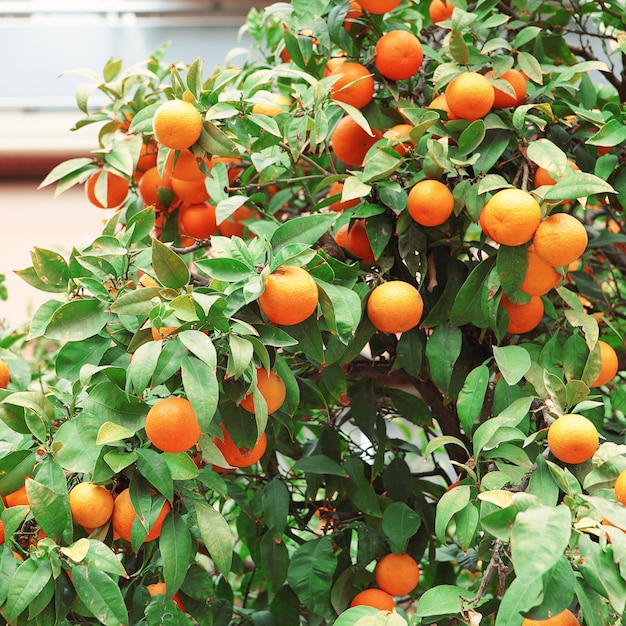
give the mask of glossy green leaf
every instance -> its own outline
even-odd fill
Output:
[[[442,392],[447,395],[450,389],[454,367],[457,360],[460,354],[462,345],[462,333],[458,327],[443,324],[434,328],[426,344],[426,355],[428,359],[431,375],[433,380]]]
[[[467,376],[462,388],[459,393],[457,404],[457,413],[464,432],[469,436],[471,436],[474,424],[481,414],[489,381],[490,372],[486,365],[480,365],[472,370]]]
[[[110,315],[107,309],[107,304],[95,299],[85,299],[73,300],[60,306],[52,315],[44,333],[47,337],[61,341],[81,341],[98,334],[110,319]]]
[[[494,346],[493,351],[496,363],[502,375],[510,386],[518,383],[528,371],[531,365],[531,359],[527,350],[520,346],[511,345],[502,347]]]
[[[66,540],[68,531],[71,538],[71,527],[72,521],[69,502],[65,493],[61,494],[57,494],[51,489],[32,479],[26,478],[26,492],[31,509],[35,518],[43,531],[52,538],[57,539],[62,537]]]
[[[228,524],[222,515],[215,509],[211,506],[201,501],[195,501],[194,504],[201,538],[219,570],[225,574],[229,573],[231,566],[233,553],[234,541],[232,533]]]
[[[437,504],[436,510],[435,531],[437,538],[443,543],[445,543],[445,535],[448,525],[454,514],[462,509],[468,504],[470,496],[470,488],[466,485],[458,485],[443,494]]]
[[[192,557],[192,536],[184,520],[180,515],[173,513],[165,518],[159,539],[159,547],[163,560],[163,575],[168,594],[173,594],[181,588],[187,572],[188,567]]]
[[[78,596],[88,611],[95,615],[101,623],[110,626],[124,626],[129,623],[127,610],[119,587],[114,579],[106,572],[93,568],[89,568],[82,565],[77,565],[72,570],[72,581]]]
[[[290,243],[307,243],[312,245],[325,233],[329,230],[337,218],[337,214],[333,213],[317,213],[306,216],[300,216],[289,220],[278,227],[271,238],[271,244],[275,252]]]
[[[461,598],[465,598],[467,592],[462,588],[451,585],[437,585],[436,587],[426,590],[421,597],[415,614],[422,618],[441,618],[446,616],[453,617],[458,615],[461,610]]]
[[[101,446],[97,443],[97,439],[101,424],[97,419],[88,415],[82,415],[80,420],[68,420],[61,425],[55,434],[54,443],[57,448],[55,454],[55,459],[66,471],[83,472],[89,472],[93,470],[100,454]]]
[[[394,502],[384,509],[383,516],[382,529],[388,540],[392,551],[396,553],[400,553],[406,550],[407,543],[411,537],[413,537],[420,527],[421,521],[420,517],[413,509],[403,502]]]
[[[18,617],[37,597],[42,591],[52,576],[52,569],[48,560],[37,560],[33,558],[29,558],[20,565],[11,580],[9,585],[6,603],[3,608],[3,616],[10,622],[16,622]]]
[[[173,480],[167,464],[165,460],[160,453],[148,448],[137,448],[135,451],[137,455],[137,468],[146,479],[170,502],[173,498]]]
[[[185,261],[168,247],[157,239],[152,239],[152,263],[157,278],[160,283],[166,287],[174,289],[179,289],[185,286],[189,282],[190,274]]]
[[[333,581],[333,577],[337,564],[337,558],[332,546],[332,539],[329,535],[320,538],[311,540],[298,547],[291,557],[288,570],[288,583],[298,596],[301,602],[311,610],[319,615],[330,617],[334,612],[330,605],[330,592]]]

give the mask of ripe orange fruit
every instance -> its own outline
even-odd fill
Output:
[[[0,388],[5,389],[9,386],[11,376],[9,368],[6,362],[2,359],[0,359]]]
[[[537,254],[533,244],[527,249],[528,259],[528,263],[524,279],[520,287],[522,292],[532,296],[539,296],[544,295],[559,283],[561,279],[561,275],[551,266],[544,262],[541,257]]]
[[[268,414],[275,413],[282,405],[286,396],[286,387],[284,382],[280,376],[273,370],[268,371],[263,368],[256,368],[257,382],[257,387],[267,404],[267,410]],[[255,413],[253,393],[249,393],[240,401],[240,406],[251,413]]]
[[[104,170],[100,169],[89,176],[86,181],[85,189],[88,200],[95,206],[99,208],[114,208],[120,206],[126,198],[129,190],[129,181],[126,179],[110,171],[106,171],[106,201],[104,205],[96,196],[96,185],[101,175]]]
[[[620,504],[626,505],[626,470],[623,470],[618,476],[614,484],[614,490],[616,499]]]
[[[282,94],[272,94],[268,101],[256,102],[252,105],[251,113],[256,114],[262,114],[268,116],[273,117],[281,113],[285,112],[291,103],[291,100]]]
[[[487,229],[489,237],[501,245],[515,246],[524,244],[532,238],[541,221],[541,208],[535,199],[528,193],[522,190],[513,188],[508,188],[499,191],[484,205],[481,216],[481,221]]]
[[[565,609],[564,611],[552,617],[545,620],[538,620],[524,619],[521,626],[580,626],[579,622],[573,613],[569,609]]]
[[[408,195],[407,208],[409,213],[414,221],[424,226],[438,226],[444,223],[452,214],[454,207],[454,200],[453,195],[447,186],[439,181],[425,179],[415,184],[411,189]]]
[[[591,458],[599,447],[599,436],[595,426],[589,419],[579,414],[565,414],[556,419],[549,427],[547,440],[551,453],[560,461],[570,464],[579,464]]]
[[[546,185],[551,186],[556,184],[557,182],[545,168],[539,166],[535,171],[533,179],[534,184],[535,188]],[[567,162],[570,167],[575,170],[580,170],[576,163],[569,159],[567,159]],[[568,202],[566,200],[562,202]]]
[[[617,354],[611,345],[602,340],[598,340],[598,344],[600,349],[601,365],[601,369],[595,381],[589,387],[594,388],[599,387],[606,384],[615,378],[618,371],[619,366]]]
[[[524,101],[526,94],[527,86],[525,76],[518,70],[512,68],[502,74],[497,78],[507,81],[511,86],[515,93],[515,97],[495,87],[494,88],[495,97],[494,101],[493,108],[507,108],[521,105]],[[494,73],[492,69],[485,74],[486,77],[493,77]]]
[[[403,30],[393,30],[387,32],[379,38],[376,44],[374,62],[376,67],[382,76],[395,81],[407,79],[415,75],[419,70],[423,60],[423,52],[421,44],[418,38],[410,32]]]
[[[10,507],[24,505],[30,506],[30,504],[26,492],[25,484],[17,490],[5,496],[6,507]]]
[[[329,207],[333,212],[342,212],[357,205],[361,202],[361,198],[356,198],[345,202],[340,199],[333,202]],[[335,181],[329,188],[327,196],[341,195],[345,184],[339,181]]]
[[[392,126],[386,134],[387,136],[392,135],[395,143],[394,148],[401,156],[405,156],[409,148],[415,145],[413,141],[410,137],[410,133],[413,128],[411,124],[402,123]]]
[[[189,400],[180,397],[172,396],[158,401],[151,407],[146,417],[145,425],[146,435],[153,445],[164,452],[183,452],[196,445],[201,434],[197,418]]]
[[[3,545],[5,542],[5,531],[4,524],[0,519],[0,545]]]
[[[142,173],[157,165],[158,146],[154,140],[150,140],[142,144],[136,166],[136,170]]]
[[[159,189],[162,188],[172,191],[172,183],[171,174],[164,172],[163,175],[160,174],[157,165],[145,171],[140,178],[137,184],[139,194],[145,206],[163,207],[159,202]]]
[[[373,14],[380,15],[393,10],[395,8],[400,4],[400,0],[359,0],[359,4],[362,9]]]
[[[95,484],[91,482],[81,482],[72,488],[68,497],[72,519],[81,526],[91,528],[97,528],[108,522],[112,515],[114,504],[114,500],[112,494],[103,486]]]
[[[534,234],[533,241],[536,252],[546,263],[554,267],[566,266],[580,257],[585,250],[588,242],[588,236],[584,225],[575,217],[566,213],[556,213],[549,216],[539,224]]]
[[[395,607],[395,601],[391,595],[381,589],[373,588],[368,588],[358,593],[353,599],[349,607],[362,606],[370,606],[380,610],[393,611]]]
[[[111,519],[114,531],[121,538],[129,542],[131,541],[131,534],[132,526],[137,514],[132,504],[130,496],[130,489],[126,488],[118,494],[114,501],[113,513]],[[171,509],[169,502],[165,501],[154,524],[144,539],[144,543],[159,538],[164,520],[169,513]]]
[[[151,584],[146,585],[146,587],[150,595],[150,596],[161,595],[166,595],[166,585],[164,581],[159,581],[159,582]],[[179,592],[176,592],[171,598],[176,604],[181,611],[186,612],[186,608],[180,596]]]
[[[362,16],[363,12],[360,5],[356,0],[352,0],[348,11],[345,17],[343,24],[344,28],[349,33],[351,29],[359,19]]]
[[[264,431],[251,449],[246,447],[238,447],[233,440],[223,424],[220,424],[223,435],[222,438],[215,438],[214,442],[230,466],[239,468],[248,467],[259,461],[265,452],[267,447],[267,437]]]
[[[476,72],[467,71],[458,75],[450,81],[445,90],[446,101],[453,114],[458,118],[473,121],[483,117],[491,110],[495,100],[494,88],[485,76]]]
[[[337,230],[334,237],[337,244],[348,251],[363,263],[373,263],[375,260],[373,251],[367,234],[364,220],[360,219],[356,219],[343,225]]]
[[[333,70],[343,63],[347,61],[347,56],[337,56],[335,57],[331,57],[327,62],[324,68],[323,73],[323,77],[329,76]]]
[[[193,145],[200,137],[202,130],[202,118],[200,112],[192,103],[177,99],[164,102],[156,111],[153,118],[153,129],[157,141],[167,147],[174,150],[183,150]]]
[[[338,78],[330,88],[331,99],[346,103],[360,109],[364,107],[371,102],[374,94],[375,85],[373,77],[371,73],[365,66],[360,63],[352,61],[347,61],[340,64],[331,71],[329,76]]]
[[[431,20],[434,24],[444,21],[450,18],[454,10],[454,6],[449,1],[443,0],[431,0],[428,10],[429,16]]]
[[[396,280],[392,280],[376,286],[371,292],[367,301],[367,314],[372,324],[379,330],[386,333],[402,333],[416,326],[422,317],[423,309],[423,300],[418,290],[407,282]]]
[[[215,206],[207,203],[200,203],[198,204],[191,204],[182,206],[179,210],[178,215],[178,225],[180,233],[196,239],[207,239],[218,232],[218,226],[216,220],[216,211]]]
[[[501,306],[507,311],[509,318],[507,332],[511,334],[522,334],[530,331],[537,327],[543,318],[544,310],[544,306],[541,297],[537,296],[531,296],[530,300],[526,303],[518,304],[512,303],[505,293],[503,293],[500,302]]]
[[[375,576],[378,586],[383,590],[393,596],[403,596],[413,591],[419,582],[420,572],[418,564],[409,554],[403,553],[399,554],[389,553],[379,560],[375,569]]]
[[[431,102],[427,107],[445,112],[447,116],[448,120],[454,120],[459,118],[453,114],[449,107],[444,92],[434,98]]]
[[[152,326],[151,329],[152,338],[156,341],[164,338],[165,337],[169,337],[175,331],[177,327],[171,326],[173,327],[162,326],[158,327]]]
[[[535,171],[533,180],[535,188],[546,185],[549,186],[555,185],[557,181],[556,181],[546,169],[542,167],[538,167]],[[580,170],[576,163],[569,159],[567,159],[567,163],[570,168],[574,170]],[[560,205],[564,205],[571,201],[571,199],[564,199],[559,202]]]
[[[251,218],[260,219],[260,215],[254,210],[243,205],[235,210],[229,217],[218,224],[218,228],[219,232],[222,236],[229,237],[237,236],[241,238],[244,236],[246,226],[245,222]]]
[[[277,269],[268,276],[262,293],[258,299],[260,308],[271,324],[288,326],[298,324],[306,319],[316,311],[318,302],[318,287],[311,275],[303,268],[295,266],[284,266]]]
[[[173,193],[182,201],[191,204],[199,204],[209,200],[209,195],[204,180],[198,181],[187,181],[173,177],[171,182]]]
[[[360,167],[368,151],[383,135],[376,129],[371,129],[372,135],[369,134],[364,130],[349,116],[345,116],[338,123],[331,135],[331,146],[336,157],[346,165],[351,166]]]

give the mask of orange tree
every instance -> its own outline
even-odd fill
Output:
[[[81,126],[99,124],[99,143],[90,155],[62,163],[42,182],[61,192],[83,183],[96,211],[108,209],[101,237],[66,257],[38,246],[20,277],[52,298],[35,312],[26,333],[4,331],[1,357],[8,367],[0,397],[0,493],[1,497],[0,614],[7,624],[404,624],[522,624],[524,619],[598,626],[622,623],[626,605],[625,395],[621,384],[626,323],[624,207],[626,203],[623,7],[619,1],[555,3],[532,0],[453,2],[298,0],[251,12],[245,26],[254,48],[242,64],[206,71],[201,61],[165,63],[165,45],[144,64],[127,69],[113,59],[76,92]],[[103,109],[88,106],[95,90],[110,98]]]

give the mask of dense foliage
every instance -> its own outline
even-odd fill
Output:
[[[77,128],[98,123],[100,143],[90,155],[61,164],[42,182],[62,192],[102,170],[123,177],[130,186],[96,241],[66,258],[54,251],[34,247],[31,267],[18,271],[25,281],[52,296],[34,315],[25,334],[5,331],[1,344],[12,378],[0,401],[0,493],[4,498],[25,486],[26,502],[2,510],[5,540],[0,547],[0,614],[7,624],[369,624],[377,623],[521,625],[524,616],[542,620],[569,607],[586,626],[621,624],[626,610],[626,508],[616,500],[612,483],[626,466],[626,397],[619,374],[605,385],[592,387],[602,366],[598,339],[613,345],[624,371],[626,233],[624,2],[455,1],[452,17],[433,25],[426,2],[405,0],[387,13],[358,12],[344,0],[295,0],[250,13],[244,29],[254,48],[241,64],[206,70],[201,60],[169,64],[166,45],[144,64],[126,69],[115,59],[77,90]],[[570,213],[585,225],[589,240],[583,256],[559,270],[559,283],[543,295],[542,322],[527,333],[513,334],[501,298],[524,304],[529,297],[520,291],[528,263],[528,245],[497,245],[478,223],[483,206],[495,193],[510,186],[531,192],[543,214]],[[167,184],[157,189],[156,203],[146,203],[140,191],[140,157],[152,148],[163,173],[173,152],[153,139],[153,115],[167,99],[189,101],[202,115],[202,134],[190,149],[201,163],[202,187],[215,210],[217,227],[210,239],[190,237],[178,227],[185,204]],[[471,120],[448,118],[444,109],[428,107],[458,73],[493,71],[492,84],[512,96],[501,76],[512,67],[524,72],[527,92],[522,102]],[[302,322],[287,326],[269,324],[257,301],[270,274],[284,265],[303,266],[314,278],[320,294],[317,311]],[[129,542],[115,535],[111,524],[88,530],[73,521],[67,492],[84,480],[105,486],[114,496],[128,487],[138,517]],[[421,566],[419,585],[396,601],[397,613],[385,614],[363,606],[347,610],[357,591],[375,585],[373,567],[388,552],[409,553]],[[163,453],[146,437],[145,417],[157,400],[174,395],[189,399],[202,430],[197,449]],[[415,285],[425,304],[420,324],[402,333],[380,332],[365,311],[372,288],[391,279]],[[555,459],[546,443],[547,430],[558,416],[583,413],[602,436],[592,459],[571,465]],[[408,29],[420,39],[425,57],[415,76],[396,81],[382,77],[375,64],[375,45],[383,33]],[[375,78],[375,97],[361,110],[329,96],[336,78],[324,71],[330,59],[344,55],[365,65]],[[453,192],[453,213],[438,226],[420,226],[407,211],[408,192],[423,178],[439,180]],[[347,165],[335,157],[331,135],[344,115],[379,133],[361,166]],[[239,448],[251,448],[264,432],[268,448],[256,464],[231,469],[215,442],[223,424]],[[276,371],[287,387],[285,402],[272,414],[256,385],[258,367]],[[336,243],[339,227],[363,219],[374,262]],[[165,501],[172,503],[158,539],[144,541]],[[559,182],[534,188],[533,177],[540,166]],[[106,206],[107,186],[103,175],[91,193]],[[391,128],[401,122],[411,126],[402,147]],[[164,580],[168,594],[151,596],[146,585]],[[358,201],[341,213],[328,208],[339,199]],[[94,92],[111,100],[104,108],[89,106]],[[255,400],[254,414],[238,404],[249,391]],[[232,218],[243,205],[249,210],[241,221]],[[328,192],[338,180],[344,190]]]

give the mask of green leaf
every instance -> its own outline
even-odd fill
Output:
[[[59,253],[41,248],[35,247],[31,254],[31,259],[35,270],[40,280],[47,285],[49,289],[55,288],[55,290],[66,291],[69,277],[69,269],[67,263]]]
[[[448,616],[454,617],[460,614],[462,606],[461,602],[461,598],[467,598],[468,594],[467,590],[451,585],[442,584],[426,590],[420,598],[416,611],[416,615],[422,618],[428,618],[430,623],[434,617],[436,619]]]
[[[234,543],[232,534],[229,525],[221,514],[211,506],[201,501],[195,501],[194,504],[198,521],[198,526],[201,538],[215,563],[216,567],[226,576],[231,568]]]
[[[521,70],[524,72],[529,79],[539,84],[543,84],[543,71],[540,63],[536,58],[527,52],[521,51],[518,55],[517,59]]]
[[[275,253],[283,247],[293,243],[306,243],[312,245],[325,233],[329,230],[337,218],[337,213],[316,213],[309,215],[296,217],[285,222],[278,227],[272,236],[270,242]]]
[[[461,134],[458,140],[459,155],[464,156],[469,154],[477,149],[481,144],[486,134],[485,123],[481,118],[471,123]]]
[[[330,605],[330,592],[337,563],[337,558],[332,545],[333,541],[331,536],[325,536],[318,539],[310,540],[298,547],[291,557],[288,570],[288,583],[298,596],[301,602],[313,612],[321,616],[331,616],[334,612]]]
[[[137,348],[133,354],[133,358],[128,367],[129,380],[131,381],[133,391],[139,395],[143,393],[148,386],[156,368],[161,351],[161,342],[157,341],[148,341]]]
[[[553,567],[557,561],[563,554],[569,543],[572,530],[572,519],[570,509],[564,505],[560,505],[555,508],[543,506],[531,508],[521,512],[516,516],[511,535],[512,558],[517,577],[524,580],[528,580],[540,577]],[[543,546],[541,551],[535,550],[538,545]]]
[[[536,604],[542,591],[542,583],[541,578],[529,579],[523,579],[518,577],[514,579],[503,595],[496,620],[496,626],[521,626],[523,619],[522,613],[527,611]]]
[[[163,289],[160,287],[145,287],[124,292],[110,307],[111,311],[119,315],[138,316],[147,316],[154,307],[153,299],[158,298],[160,293]]]
[[[518,291],[524,279],[528,264],[527,250],[521,246],[500,246],[498,250],[496,267],[502,287],[507,294],[513,294]]]
[[[183,517],[173,512],[165,518],[159,539],[159,548],[163,561],[163,575],[168,595],[173,594],[181,588],[187,572],[192,555],[192,537]]]
[[[489,368],[485,365],[480,365],[472,370],[467,376],[458,397],[457,404],[457,413],[464,432],[471,437],[474,423],[480,416],[483,408],[490,375]]]
[[[550,506],[556,506],[558,500],[559,488],[550,471],[543,456],[538,454],[536,461],[536,467],[531,476],[529,484],[526,490],[527,493],[534,495],[540,500],[543,505]]]
[[[428,359],[432,379],[445,396],[449,394],[455,364],[461,352],[462,342],[462,335],[461,330],[457,327],[443,324],[434,328],[431,335],[426,344],[426,355]]]
[[[49,561],[28,558],[18,567],[9,585],[6,603],[3,609],[3,615],[8,622],[16,623],[18,617],[37,597],[42,591],[52,576],[52,569]]]
[[[487,281],[496,260],[493,256],[478,264],[470,273],[467,279],[461,287],[458,292],[451,310],[449,324],[456,326],[461,326],[465,324],[482,318],[481,307],[481,300],[478,294],[482,292],[484,283]]]
[[[230,282],[235,282],[248,279],[254,272],[254,268],[252,268],[246,263],[240,260],[231,258],[212,258],[208,259],[201,259],[196,261],[196,265],[214,279]]]
[[[626,606],[626,581],[621,576],[610,549],[603,550],[598,543],[594,543],[588,535],[581,533],[578,542],[581,560],[577,566],[584,580],[594,589],[603,596],[608,598],[612,606],[618,614],[623,614]]]
[[[167,463],[160,453],[147,448],[136,448],[137,460],[137,468],[142,475],[170,502],[173,498],[173,481]]]
[[[348,457],[344,463],[344,467],[349,476],[346,480],[347,484],[347,496],[352,502],[357,509],[369,515],[377,517],[381,516],[380,506],[374,490],[372,486],[365,476],[365,464],[361,459],[354,457]]]
[[[493,349],[494,358],[499,369],[508,384],[512,386],[517,384],[529,370],[531,366],[531,358],[527,350],[520,346],[511,345],[502,347],[494,346]]]
[[[26,487],[26,493],[34,516],[40,526],[45,533],[52,538],[57,539],[62,537],[66,538],[66,532],[71,530],[72,519],[67,494],[58,494],[44,485],[32,479],[27,478],[25,483]]]
[[[117,576],[122,576],[127,578],[128,576],[116,553],[108,546],[101,541],[93,539],[82,539],[78,541],[88,541],[88,549],[82,561],[83,564],[89,567],[101,570]]]
[[[0,496],[5,496],[15,491],[24,485],[24,477],[32,474],[36,461],[36,456],[34,450],[17,450],[8,453],[0,459]]]
[[[92,416],[83,414],[80,419],[68,420],[61,425],[54,436],[55,460],[67,471],[90,473],[95,466],[100,454],[101,446],[96,443],[101,423]]]
[[[197,467],[191,457],[186,452],[176,453],[170,453],[162,452],[161,456],[165,461],[168,467],[173,480],[189,480],[197,477],[199,472]]]
[[[95,299],[85,299],[74,300],[62,305],[54,311],[45,330],[45,336],[60,341],[81,341],[98,334],[110,319],[110,315],[107,310],[107,304]]]
[[[367,183],[382,179],[386,179],[397,170],[403,159],[393,148],[377,150],[367,161],[364,168],[362,182]]]
[[[190,274],[186,262],[177,254],[164,244],[157,239],[152,239],[152,263],[157,278],[160,283],[166,287],[174,289],[179,289],[185,286],[189,282]]]
[[[261,539],[259,548],[260,566],[266,578],[269,579],[272,591],[280,589],[287,577],[289,562],[289,552],[284,542],[275,540],[271,533],[265,533]]]
[[[291,500],[289,491],[283,482],[275,476],[263,489],[261,499],[265,521],[272,535],[276,539],[281,538],[287,525],[287,521]]]
[[[306,456],[301,458],[293,465],[292,470],[297,471],[301,471],[312,474],[330,475],[346,477],[347,475],[345,470],[328,456],[321,454],[313,454],[315,455]]]
[[[550,186],[544,195],[545,199],[552,200],[569,200],[573,198],[583,198],[591,195],[611,193],[616,194],[615,189],[608,183],[595,175],[585,172],[576,171],[567,174],[554,185]]]
[[[92,613],[104,626],[127,626],[129,622],[126,606],[120,590],[117,584],[108,573],[94,568],[89,568],[82,565],[77,565],[72,570],[72,581],[78,597],[88,611]]]
[[[418,514],[411,508],[403,502],[394,502],[385,509],[383,514],[382,529],[387,538],[394,553],[400,553],[406,550],[407,543],[411,537],[413,537],[420,527],[421,520]]]
[[[351,289],[319,280],[317,281],[320,293],[320,303],[326,323],[337,332],[338,336],[346,342],[353,337],[360,322],[362,313],[361,300],[358,294]]]
[[[586,141],[587,144],[597,146],[610,147],[620,145],[626,142],[626,128],[622,122],[617,119],[611,119],[600,128],[598,132]]]
[[[436,510],[435,531],[437,537],[442,543],[446,543],[445,536],[448,525],[454,514],[461,510],[468,504],[470,497],[470,487],[466,485],[458,485],[443,494],[437,504]]]
[[[191,404],[202,431],[206,431],[215,414],[219,398],[219,385],[215,371],[203,361],[190,356],[182,358],[181,365],[183,384],[187,397]]]
[[[110,338],[97,335],[81,341],[73,342],[69,342],[63,345],[59,351],[55,362],[56,374],[61,378],[71,381],[79,379],[81,368],[85,365],[98,365],[105,353],[110,347]]]

